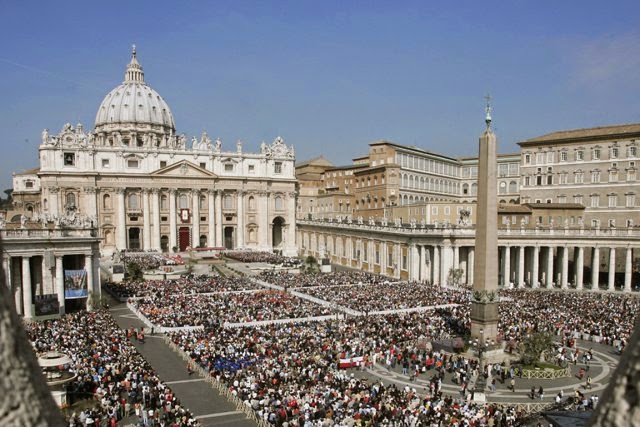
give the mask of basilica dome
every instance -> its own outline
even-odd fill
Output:
[[[135,48],[134,47],[131,61],[127,66],[124,82],[109,92],[105,97],[100,105],[96,115],[95,124],[96,132],[104,128],[114,129],[114,125],[125,124],[150,125],[154,128],[160,126],[165,132],[175,132],[175,123],[170,108],[163,98],[153,89],[144,82],[144,75],[142,66],[137,61]]]

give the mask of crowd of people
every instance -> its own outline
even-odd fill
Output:
[[[302,292],[311,296],[358,311],[367,312],[373,312],[385,310],[396,310],[447,304],[468,304],[470,292],[463,290],[445,288],[427,285],[415,282],[384,282],[364,285],[357,285],[305,288]]]
[[[228,251],[224,251],[224,257],[245,263],[261,262],[276,265],[281,265],[285,267],[292,267],[300,265],[301,261],[297,258],[293,257],[287,257],[270,252],[261,251],[226,250]]]
[[[410,313],[381,316],[354,316],[341,322],[333,320],[300,324],[272,325],[254,328],[215,329],[174,333],[171,339],[198,364],[218,380],[224,382],[234,394],[255,411],[259,417],[274,425],[304,426],[309,425],[355,425],[360,422],[376,425],[414,425],[423,424],[452,425],[472,420],[479,423],[510,426],[519,418],[514,409],[491,405],[473,404],[471,390],[459,396],[445,396],[440,389],[442,378],[435,368],[434,353],[416,350],[417,339],[426,340],[450,337],[447,320],[436,311],[426,313]],[[414,362],[429,369],[434,386],[418,392],[415,388],[384,385],[382,381],[370,381],[338,369],[338,359],[363,358],[363,364],[375,363],[377,358],[383,358],[391,365],[413,356]],[[450,375],[459,371],[456,358],[455,364],[447,362],[437,368],[447,366]],[[472,367],[466,361],[468,370],[477,369],[477,364]]]
[[[335,286],[353,284],[380,284],[389,282],[389,278],[376,274],[360,271],[321,273],[312,273],[296,274],[280,271],[262,271],[257,278],[268,283],[279,285],[285,285],[290,288],[315,287],[320,287]]]
[[[190,274],[178,278],[163,280],[129,280],[118,283],[110,282],[103,284],[103,288],[119,299],[135,297],[154,296],[158,298],[171,297],[177,294],[195,294],[255,290],[261,288],[261,286],[252,281],[243,278],[235,277],[225,277],[217,275],[196,275]]]
[[[155,270],[162,266],[173,265],[183,265],[184,261],[179,254],[173,255],[157,252],[144,252],[122,251],[114,256],[114,261],[120,261],[126,264],[136,263],[143,270]]]
[[[95,406],[69,415],[69,426],[76,427],[115,425],[123,418],[133,417],[147,426],[195,427],[200,425],[188,410],[182,407],[180,401],[166,384],[162,382],[148,363],[137,351],[131,341],[137,334],[133,331],[125,331],[120,328],[108,311],[101,310],[64,315],[61,319],[25,324],[35,353],[57,351],[68,355],[72,361],[70,370],[78,376],[68,385],[68,397],[70,401],[82,399],[95,400]]]
[[[231,292],[208,295],[196,295],[176,294],[168,298],[164,295],[151,295],[132,301],[135,308],[156,325],[164,327],[202,326],[210,327],[226,323],[233,323],[311,317],[327,315],[332,314],[332,309],[327,306],[317,304],[297,297],[287,292],[276,290],[261,290],[253,292]]]

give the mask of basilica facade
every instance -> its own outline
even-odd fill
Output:
[[[109,92],[99,106],[93,130],[85,130],[83,126],[67,124],[55,136],[44,129],[39,150],[39,168],[14,176],[14,201],[25,212],[36,217],[48,216],[52,218],[76,212],[96,221],[103,255],[122,250],[182,251],[198,247],[216,247],[234,249],[278,250],[287,255],[296,255],[295,228],[296,189],[294,149],[277,136],[271,143],[263,142],[257,152],[246,152],[241,141],[226,147],[220,139],[212,140],[205,132],[198,138],[176,133],[176,126],[169,106],[157,92],[145,83],[143,69],[137,59],[135,49],[126,70],[124,82]]]

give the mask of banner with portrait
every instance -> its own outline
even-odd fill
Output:
[[[82,270],[65,270],[64,275],[65,281],[64,279],[65,297],[66,299],[83,298],[88,296],[87,281],[87,273],[84,269]]]

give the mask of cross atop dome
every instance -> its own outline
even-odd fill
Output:
[[[136,55],[136,46],[134,43],[132,46],[132,55],[131,60],[127,67],[125,75],[125,83],[144,83],[144,74],[142,66],[138,63]]]

